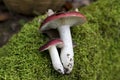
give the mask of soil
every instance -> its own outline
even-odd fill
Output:
[[[0,47],[1,47],[5,44],[7,43],[11,36],[19,31],[20,31],[21,27],[22,29],[22,24],[19,22],[22,20],[25,22],[29,22],[27,21],[32,20],[33,16],[27,16],[19,14],[18,14],[8,11],[3,2],[0,0]]]

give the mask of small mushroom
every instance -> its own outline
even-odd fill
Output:
[[[38,49],[41,51],[48,50],[49,50],[50,55],[52,62],[52,66],[53,64],[54,69],[60,73],[64,74],[64,69],[60,59],[59,56],[56,46],[63,46],[63,41],[60,39],[54,39],[50,41]]]
[[[70,73],[72,70],[74,63],[74,61],[73,56],[74,56],[73,49],[72,39],[70,29],[71,26],[74,26],[78,24],[83,24],[86,20],[85,16],[76,11],[72,11],[70,12],[64,12],[52,14],[52,15],[47,17],[41,24],[40,29],[42,31],[52,29],[57,29],[59,31],[60,37],[63,41],[64,42],[64,46],[61,51],[61,55],[60,55],[63,65],[66,70],[66,73]]]

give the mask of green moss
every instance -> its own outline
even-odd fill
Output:
[[[81,13],[85,14],[88,20],[85,24],[81,26],[77,26],[76,28],[72,28],[72,33],[73,41],[77,43],[77,47],[74,48],[75,56],[74,55],[75,61],[75,63],[74,68],[71,74],[67,75],[62,75],[58,73],[53,69],[48,51],[43,52],[39,52],[38,49],[41,46],[47,41],[46,37],[42,35],[42,34],[38,32],[38,27],[41,23],[38,23],[38,18],[37,18],[30,22],[24,25],[24,26],[20,32],[12,37],[8,43],[4,47],[0,48],[0,55],[2,55],[0,59],[0,80],[52,80],[102,80],[120,80],[120,75],[119,77],[120,71],[120,41],[120,4],[119,6],[120,2],[119,0],[110,0],[112,1],[106,0],[98,0],[98,1],[92,4],[91,5],[80,10]],[[40,16],[41,19],[45,16]]]

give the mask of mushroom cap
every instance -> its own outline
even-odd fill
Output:
[[[44,32],[46,30],[52,29],[56,29],[56,28],[61,26],[64,25],[68,25],[73,26],[79,24],[83,24],[86,20],[85,16],[78,12],[74,11],[72,12],[65,12],[57,13],[47,17],[41,24],[40,26],[40,30]]]
[[[44,45],[39,48],[39,51],[43,51],[48,49],[53,46],[58,46],[59,47],[63,46],[63,41],[60,39],[53,39],[51,40]]]

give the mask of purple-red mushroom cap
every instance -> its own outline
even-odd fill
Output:
[[[52,40],[51,40],[44,45],[39,48],[39,51],[44,51],[48,49],[53,46],[55,46],[62,47],[63,45],[63,41],[60,39],[54,39]]]
[[[82,24],[86,21],[86,17],[80,13],[75,11],[71,12],[66,12],[56,13],[52,15],[47,17],[41,24],[40,26],[40,30],[44,32],[44,30],[55,29],[58,27],[62,26],[63,25],[68,25],[73,26],[78,24]]]

